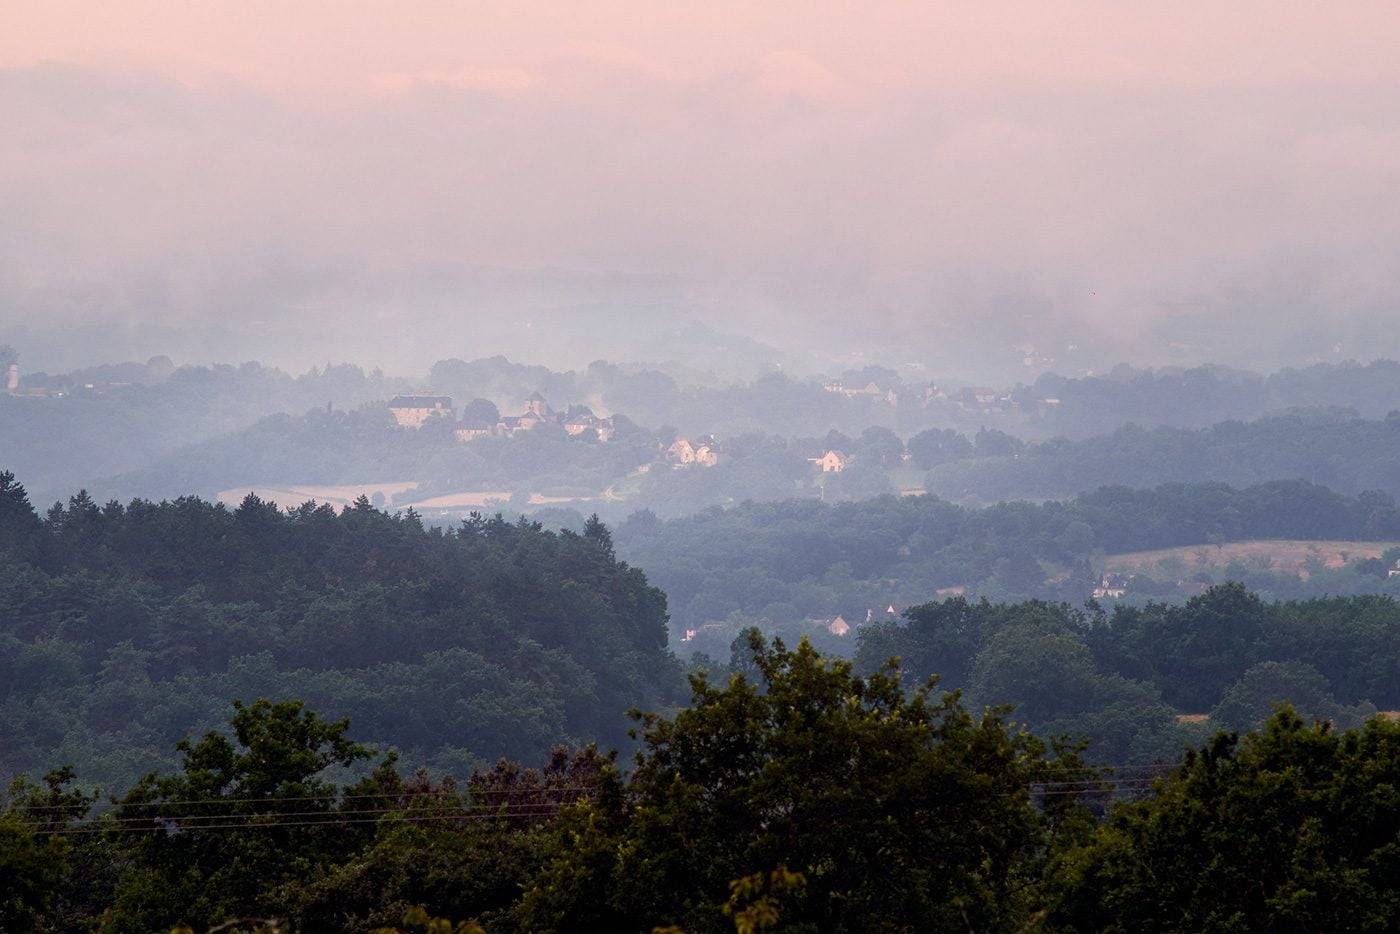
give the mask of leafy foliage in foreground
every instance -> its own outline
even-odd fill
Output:
[[[673,716],[638,715],[642,746],[629,776],[598,753],[559,754],[543,774],[505,765],[477,774],[465,788],[399,774],[392,758],[337,796],[323,779],[325,767],[350,763],[367,752],[347,738],[345,722],[328,723],[296,703],[259,702],[235,711],[232,737],[217,732],[181,746],[181,771],[144,778],[91,826],[99,833],[56,837],[72,821],[35,821],[24,797],[5,819],[25,846],[57,846],[49,875],[16,874],[4,897],[32,908],[31,930],[96,921],[109,934],[187,923],[200,931],[229,917],[279,918],[298,931],[366,931],[396,922],[415,906],[499,931],[647,930],[673,925],[694,933],[777,919],[797,930],[885,930],[1010,927],[1036,905],[1042,867],[1082,818],[1073,807],[1035,808],[1031,783],[1077,772],[1074,754],[1053,753],[993,715],[971,716],[951,694],[935,698],[928,686],[906,693],[894,668],[860,679],[846,662],[825,659],[805,644],[792,651],[755,640],[751,649],[758,678],[715,685],[696,674],[692,705]],[[367,800],[380,803],[373,820],[362,820]],[[83,867],[111,867],[93,879]]]
[[[1340,733],[1323,724],[1309,725],[1285,708],[1254,735],[1220,734],[1188,756],[1176,773],[1145,801],[1121,805],[1085,845],[1065,854],[1052,873],[1051,917],[1057,929],[1123,932],[1202,930],[1392,931],[1400,905],[1400,726],[1375,718],[1359,729]]]
[[[55,759],[75,762],[89,779],[119,784],[166,762],[176,739],[219,723],[226,698],[297,694],[333,716],[352,716],[366,737],[395,744],[410,758],[461,773],[504,754],[524,758],[561,741],[624,742],[622,714],[631,706],[669,701],[683,684],[666,646],[666,602],[640,571],[615,560],[605,528],[595,523],[583,534],[547,532],[534,523],[474,518],[451,530],[425,529],[413,515],[388,516],[363,501],[341,512],[309,505],[288,513],[251,497],[234,510],[193,498],[100,506],[81,494],[39,519],[13,475],[0,472],[0,774],[38,770]]]
[[[971,716],[955,695],[903,689],[895,666],[867,678],[803,645],[792,651],[754,639],[749,647],[754,681],[735,675],[721,686],[696,675],[691,705],[672,716],[639,715],[642,743],[630,775],[593,749],[558,753],[541,773],[503,762],[463,786],[400,773],[391,755],[358,784],[336,790],[323,771],[366,755],[342,722],[327,722],[294,701],[238,707],[231,729],[183,745],[180,772],[146,777],[102,816],[85,817],[92,800],[70,790],[72,772],[56,772],[42,785],[19,782],[0,818],[0,914],[6,931],[241,931],[246,932],[515,931],[964,931],[1389,930],[1399,904],[1400,725],[1378,719],[1344,733],[1280,709],[1257,734],[1219,734],[1156,782],[1142,798],[1106,807],[1099,783],[1070,750],[1048,748],[992,713]]]

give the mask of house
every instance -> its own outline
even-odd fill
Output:
[[[457,440],[465,442],[492,435],[495,431],[495,426],[487,422],[478,420],[459,422],[454,432]]]
[[[1127,594],[1126,582],[1120,575],[1107,573],[1102,576],[1099,586],[1094,589],[1092,594],[1094,599],[1119,599]]]
[[[390,400],[388,407],[396,422],[401,427],[420,428],[432,417],[453,417],[453,405],[450,397],[429,395],[400,395]]]
[[[701,438],[693,445],[694,455],[694,462],[702,466],[711,467],[716,466],[719,460],[720,449],[718,440],[710,434]]]
[[[948,598],[964,596],[966,591],[965,587],[961,585],[948,586],[950,587],[939,588],[935,590],[935,596],[942,598]]]
[[[508,436],[533,429],[551,420],[555,420],[555,414],[549,404],[539,392],[532,392],[524,401],[525,410],[520,415],[501,416],[496,426],[496,434]]]
[[[566,416],[562,424],[567,434],[571,436],[578,436],[593,428],[598,419],[587,406],[583,406],[576,409],[571,409],[571,413]]]
[[[12,363],[6,367],[6,378],[5,387],[7,392],[11,394],[17,394],[20,386],[20,373],[18,364]]]
[[[569,412],[561,420],[565,431],[572,437],[582,436],[591,430],[600,441],[608,441],[614,433],[614,422],[612,418],[601,418],[595,415],[589,407],[585,406],[570,407]]]
[[[666,450],[666,459],[676,466],[687,465],[695,462],[695,449],[690,440],[684,437],[677,437]]]
[[[687,642],[693,641],[698,635],[725,630],[728,624],[723,621],[710,621],[701,624],[697,627],[693,628],[689,628],[685,629],[681,642]]]
[[[1400,560],[1397,560],[1394,566],[1388,570],[1388,577],[1400,577]]]
[[[849,634],[852,628],[849,623],[846,622],[842,616],[838,615],[836,617],[827,619],[810,619],[807,621],[809,625],[827,629],[832,635],[839,636],[845,636]]]
[[[843,471],[849,463],[849,457],[844,453],[834,450],[828,450],[819,457],[808,458],[809,462],[820,468],[821,472],[826,473]]]

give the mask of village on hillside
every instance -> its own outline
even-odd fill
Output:
[[[431,419],[445,419],[452,422],[457,439],[464,442],[490,436],[511,436],[546,425],[559,425],[568,435],[576,437],[590,433],[601,442],[609,441],[616,430],[613,417],[600,418],[586,405],[572,405],[565,411],[555,411],[542,395],[536,392],[526,398],[524,411],[518,415],[503,415],[494,420],[465,416],[458,421],[452,398],[440,395],[400,395],[389,401],[388,408],[398,426],[408,428],[422,428]]]
[[[444,395],[419,394],[395,396],[387,405],[397,427],[419,430],[434,420],[442,420],[452,425],[456,440],[467,442],[486,437],[511,437],[548,425],[559,426],[571,437],[590,435],[602,444],[611,440],[617,428],[613,416],[599,417],[587,405],[572,405],[563,411],[555,410],[539,392],[533,392],[524,401],[524,409],[519,415],[501,415],[492,420],[464,416],[459,419],[452,398]],[[712,433],[693,438],[678,434],[662,451],[660,460],[674,469],[718,466],[725,452],[721,443]],[[841,473],[851,463],[851,455],[841,450],[826,449],[806,459],[818,473]],[[642,472],[648,472],[652,465],[642,466]]]

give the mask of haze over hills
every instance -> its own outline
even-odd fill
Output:
[[[1104,484],[1309,479],[1352,493],[1375,489],[1397,492],[1385,467],[1393,449],[1386,416],[1400,407],[1400,366],[1390,361],[1323,365],[1262,375],[1216,367],[1152,371],[1120,367],[1097,377],[1042,376],[1033,383],[991,387],[944,382],[923,369],[868,366],[806,378],[777,372],[726,382],[692,365],[620,366],[599,360],[568,372],[494,358],[439,360],[421,377],[391,377],[349,366],[318,368],[296,377],[255,363],[234,367],[176,367],[168,358],[50,375],[19,368],[18,394],[0,395],[0,426],[12,441],[11,467],[39,479],[29,487],[43,501],[84,485],[102,498],[213,496],[231,489],[392,484],[398,506],[478,493],[580,501],[615,519],[646,506],[674,516],[717,504],[812,495],[857,498],[887,492],[928,492],[968,503],[1069,496]],[[602,445],[555,430],[523,434],[494,420],[515,413],[536,392],[558,409],[618,421]],[[449,399],[452,424],[486,418],[488,431],[460,435],[436,420],[428,431],[396,425],[388,405],[397,395],[430,392]],[[713,470],[674,470],[672,442],[712,438]],[[812,476],[811,463],[830,450],[851,464],[840,476]]]
[[[0,29],[0,934],[593,934],[1394,931],[1400,924],[1400,52],[1400,8],[1391,0],[1330,4],[1117,0],[849,3],[355,0],[9,0]]]

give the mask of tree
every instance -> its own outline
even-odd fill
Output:
[[[908,443],[908,450],[917,466],[923,469],[928,469],[947,462],[964,459],[971,456],[973,452],[972,443],[964,436],[950,429],[930,429],[912,436]]]
[[[863,431],[859,439],[858,450],[861,457],[885,467],[898,466],[905,449],[904,443],[896,433],[889,429],[879,426],[871,426]]]
[[[478,398],[470,401],[463,406],[460,414],[462,422],[487,424],[493,427],[500,421],[500,415],[497,406],[489,400]]]
[[[595,512],[585,522],[583,533],[583,537],[601,548],[608,557],[612,558],[614,554],[612,535],[609,529],[601,520]]]
[[[0,471],[0,550],[11,547],[26,539],[40,528],[40,520],[29,500],[24,486],[18,482],[14,474],[8,471]]]
[[[182,740],[177,747],[182,757],[181,772],[171,775],[148,774],[121,799],[113,828],[128,867],[117,882],[113,912],[103,932],[143,932],[179,924],[208,925],[228,918],[272,914],[279,907],[276,887],[301,877],[309,866],[347,849],[355,838],[342,827],[308,825],[316,815],[332,816],[337,806],[338,790],[322,775],[328,768],[349,766],[370,756],[370,750],[347,739],[348,721],[325,721],[298,701],[258,701],[246,706],[236,701],[230,725],[233,737],[212,731],[197,742]],[[246,824],[251,828],[200,832],[201,825]]]
[[[1326,678],[1313,666],[1301,661],[1276,662],[1270,661],[1257,664],[1245,671],[1240,681],[1229,688],[1211,713],[1211,719],[1227,729],[1241,731],[1254,728],[1268,719],[1273,709],[1279,704],[1288,703],[1303,717],[1327,720],[1339,727],[1357,726],[1375,712],[1374,708],[1354,710],[1343,707],[1331,694]]]
[[[1036,739],[1011,731],[994,713],[973,718],[951,694],[934,699],[932,683],[906,694],[894,665],[861,679],[847,662],[822,658],[805,640],[793,651],[752,634],[749,648],[760,675],[757,684],[734,674],[725,685],[710,684],[703,673],[692,675],[693,704],[672,717],[640,716],[641,741],[632,781],[617,804],[596,801],[559,821],[552,861],[524,900],[521,921],[527,929],[586,930],[590,925],[635,930],[674,924],[687,931],[724,931],[734,881],[781,871],[803,876],[802,896],[783,906],[782,921],[796,930],[925,930],[1009,928],[1025,918],[1051,820],[1031,807],[1028,785],[1033,778],[1060,767]],[[744,888],[756,896],[762,882]]]
[[[1257,735],[1220,734],[1192,754],[1148,798],[1119,806],[1086,845],[1067,851],[1054,869],[1047,921],[1051,930],[1145,931],[1223,930],[1286,931],[1378,931],[1392,929],[1400,901],[1400,797],[1400,725],[1374,718],[1359,730],[1342,733],[1323,723],[1308,725],[1290,708],[1274,714]]]
[[[917,677],[936,675],[950,687],[961,688],[967,684],[973,661],[985,637],[982,625],[987,609],[970,603],[963,597],[955,597],[944,601],[911,607],[903,613],[907,623],[892,621],[863,626],[859,630],[858,666],[861,671],[875,672],[891,657],[900,657],[902,668]]]
[[[75,881],[70,875],[74,867],[69,841],[55,832],[71,828],[72,823],[86,815],[96,797],[71,787],[76,777],[71,768],[60,768],[46,774],[41,785],[19,776],[10,785],[7,805],[0,813],[0,931],[13,932],[60,930],[65,926],[55,923],[61,915],[67,918],[66,906],[61,905],[65,888],[71,896]]]
[[[973,444],[976,454],[981,457],[1006,457],[1013,456],[1021,452],[1025,447],[1024,442],[1007,433],[1000,430],[983,427],[978,431],[973,440]]]

